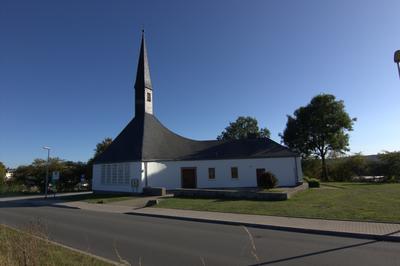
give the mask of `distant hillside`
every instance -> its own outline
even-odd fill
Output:
[[[362,155],[363,159],[364,157],[366,161],[371,162],[378,162],[379,160],[379,155],[377,154],[373,154],[375,155]],[[349,155],[345,156],[336,158],[331,158],[327,159],[328,163],[330,161],[334,162],[332,161],[339,160],[344,160],[354,155]]]

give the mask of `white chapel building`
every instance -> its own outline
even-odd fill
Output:
[[[302,181],[301,157],[296,153],[268,138],[237,140],[213,140],[199,141],[186,138],[176,134],[163,125],[156,117],[153,112],[153,90],[151,82],[144,33],[142,37],[135,86],[135,116],[114,140],[107,149],[94,160],[92,191],[141,192],[144,187],[163,187],[167,189],[186,188],[222,188],[245,187],[257,187],[257,178],[263,171],[270,171],[278,178],[278,186],[295,186]]]

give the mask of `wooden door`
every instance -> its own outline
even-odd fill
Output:
[[[196,188],[197,186],[197,180],[196,168],[182,168],[181,171],[181,187],[184,188]]]
[[[257,185],[259,188],[262,184],[260,183],[262,183],[260,179],[261,176],[264,172],[265,174],[265,168],[260,168],[256,169],[256,171]]]

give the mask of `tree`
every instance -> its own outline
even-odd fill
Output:
[[[363,176],[368,174],[369,167],[365,157],[360,154],[356,154],[351,156],[328,160],[328,166],[330,174],[330,179],[337,181],[351,181],[355,177]]]
[[[389,152],[387,151],[383,153],[378,155],[380,161],[381,161],[383,173],[386,177],[396,179],[400,181],[400,151],[396,152]]]
[[[96,145],[95,153],[93,157],[94,158],[96,157],[105,151],[112,142],[112,138],[108,137],[106,138],[102,141]]]
[[[321,159],[322,175],[321,179],[326,180],[328,176],[326,165],[326,156],[332,152],[338,152],[343,153],[348,150],[349,136],[347,132],[353,129],[353,124],[356,119],[352,119],[345,110],[344,101],[336,100],[335,96],[328,94],[322,94],[314,97],[307,106],[301,107],[294,112],[294,116],[288,116],[286,127],[284,131],[281,135],[282,140],[288,147],[301,153],[303,157],[315,156]]]
[[[86,163],[81,162],[65,161],[63,164],[63,168],[60,173],[60,179],[58,183],[58,188],[56,188],[60,191],[71,191],[80,183],[81,179],[80,179],[83,174],[85,174],[86,170]]]
[[[49,182],[51,182],[52,176],[52,171],[58,171],[60,174],[60,178],[57,183],[58,183],[58,188],[63,191],[72,191],[76,185],[80,182],[81,175],[85,173],[86,169],[86,164],[81,162],[66,161],[56,157],[54,157],[49,159]],[[29,165],[19,166],[14,172],[13,178],[16,183],[23,184],[29,187],[35,186],[44,191],[47,164],[47,160],[37,158]]]
[[[270,131],[266,128],[258,128],[258,121],[254,118],[249,116],[245,117],[240,115],[235,122],[230,122],[229,126],[225,128],[225,130],[216,138],[219,140],[228,140],[254,138],[270,138]]]
[[[4,182],[5,181],[6,169],[5,165],[1,162],[0,163],[0,184],[1,186]]]

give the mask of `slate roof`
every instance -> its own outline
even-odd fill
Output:
[[[182,160],[202,160],[225,159],[244,159],[257,158],[280,157],[294,157],[298,155],[287,148],[267,138],[261,139],[232,140],[230,141],[215,140],[199,141],[185,138],[174,133],[164,126],[160,122],[155,116],[146,113],[142,116],[134,117],[106,150],[94,160],[94,164],[105,163],[110,163],[134,161],[159,161]]]

